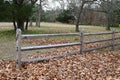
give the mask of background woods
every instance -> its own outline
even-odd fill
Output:
[[[106,26],[106,29],[109,30],[110,30],[110,27],[115,27],[119,26],[120,22],[120,1],[118,0],[73,0],[75,1],[71,0],[1,0],[0,3],[0,15],[1,21],[13,21],[14,29],[19,28],[24,31],[28,29],[28,23],[30,20],[30,24],[31,26],[33,21],[35,22],[36,20],[36,26],[40,27],[40,23],[41,21],[48,22],[60,22],[64,23],[75,24],[75,30],[77,33],[80,29],[79,28],[79,24],[90,25],[95,25]]]

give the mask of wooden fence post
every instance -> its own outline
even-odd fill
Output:
[[[17,29],[16,32],[16,49],[17,47],[16,51],[17,49],[17,54],[16,58],[17,58],[16,64],[16,68],[19,69],[21,68],[21,29]]]
[[[83,32],[82,30],[80,33],[80,44],[81,42],[80,47],[80,53],[84,52],[83,51],[83,35],[84,37]]]
[[[115,32],[116,31],[112,30],[112,50],[116,49],[115,48],[115,44],[114,46],[115,42]]]

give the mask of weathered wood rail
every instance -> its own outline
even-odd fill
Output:
[[[22,34],[20,29],[17,29],[16,34],[16,41],[17,55],[17,59],[16,63],[17,62],[16,66],[17,68],[21,68],[21,64],[23,63],[30,62],[35,62],[43,60],[46,60],[57,57],[62,57],[64,56],[76,54],[90,51],[104,48],[111,47],[112,47],[113,51],[114,49],[114,47],[118,45],[120,45],[119,41],[118,43],[115,43],[115,39],[116,40],[120,39],[120,37],[115,37],[115,34],[120,33],[120,31],[114,31],[114,30],[110,32],[106,32],[94,33],[82,33],[84,32],[76,33],[68,33],[52,34],[32,34],[22,35]],[[69,46],[73,46],[76,45],[80,45],[80,51],[78,52],[74,52],[63,54],[61,54],[53,56],[49,56],[41,58],[37,58],[28,60],[21,60],[21,51],[26,51],[30,50],[43,49],[53,48],[64,47]],[[50,45],[30,46],[22,47],[21,44],[22,39],[29,38],[34,38],[49,37],[54,37],[57,36],[79,36],[80,38],[80,42],[69,43],[59,44]],[[108,39],[97,40],[89,41],[84,41],[84,36],[99,35],[108,35],[109,33],[112,37]],[[107,45],[100,47],[85,49],[84,51],[83,46],[85,44],[87,44],[99,42],[104,42],[106,41],[110,41],[112,42],[108,45]]]

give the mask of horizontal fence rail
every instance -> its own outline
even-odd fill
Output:
[[[35,46],[21,47],[21,51],[26,51],[31,50],[42,49],[55,48],[61,47],[72,46],[77,45],[81,45],[81,43],[79,42],[75,42],[77,43],[73,43],[59,44],[49,45]],[[99,42],[108,41],[113,40],[111,39],[104,39],[102,40],[87,41],[83,43],[86,44],[87,44]],[[116,39],[120,39],[120,38],[114,38]]]
[[[86,44],[94,43],[98,42],[111,41],[113,39],[111,38],[112,39],[108,39],[98,40],[89,41],[83,42]],[[115,40],[120,39],[120,36],[119,38],[115,38]]]
[[[53,48],[64,47],[69,46],[80,45],[82,43],[78,42],[75,42],[77,43],[71,43],[61,44],[49,45],[37,46],[33,46],[29,47],[31,46],[27,47],[23,47],[22,46],[21,51],[33,50],[40,49],[44,49]]]
[[[95,35],[101,35],[112,34],[111,30],[110,32],[105,32],[93,33],[84,33],[84,36]],[[115,31],[115,33],[120,33],[120,31]]]
[[[61,33],[59,34],[32,34],[22,35],[22,38],[32,38],[45,37],[49,37],[62,36],[79,36],[81,34],[77,33]]]
[[[27,34],[23,35],[21,34],[21,30],[19,29],[17,29],[16,34],[16,41],[17,57],[17,62],[16,66],[17,68],[21,68],[21,64],[23,63],[30,62],[35,62],[39,61],[46,60],[53,58],[66,56],[80,53],[91,51],[100,49],[109,47],[113,47],[112,48],[114,51],[114,46],[120,45],[120,43],[115,43],[115,40],[119,40],[120,38],[120,37],[115,37],[115,34],[120,33],[120,31],[114,31],[114,30],[109,32],[105,32],[93,33],[82,33],[84,32],[76,33],[67,33],[51,34]],[[62,47],[73,46],[75,45],[80,45],[80,51],[76,52],[72,52],[63,54],[59,54],[54,56],[49,56],[41,58],[37,58],[26,60],[21,60],[21,51],[26,51],[33,50],[42,49],[57,48]],[[67,43],[61,44],[46,45],[34,46],[28,46],[22,47],[21,44],[22,39],[29,38],[35,38],[50,37],[55,37],[57,36],[79,36],[80,38],[80,42]],[[85,41],[84,40],[84,36],[99,35],[109,35],[107,34],[111,35],[111,38],[99,40]],[[82,49],[84,48],[83,45],[85,44],[89,44],[99,42],[106,42],[104,41],[108,41],[112,42],[108,45],[98,47],[86,49]]]
[[[57,34],[31,34],[21,35],[21,38],[34,38],[45,37],[49,37],[62,36],[80,36],[80,33],[61,33]],[[112,34],[112,32],[102,32],[98,33],[84,33],[84,36],[95,35],[99,35],[108,34]],[[116,31],[115,33],[119,33],[120,31]]]
[[[73,55],[80,53],[80,51],[76,51],[78,52],[72,52],[68,53],[60,54],[53,56],[49,56],[41,58],[37,58],[26,60],[25,60],[20,61],[24,63],[31,62],[37,62],[45,60],[48,60],[52,58],[57,58],[66,56]],[[94,50],[101,49],[109,47],[111,47],[111,45],[107,45],[105,46],[94,48],[83,50],[83,52],[93,51]],[[118,44],[114,44],[116,45],[120,45],[120,43],[116,43]]]
[[[77,52],[72,52],[68,53],[60,54],[53,56],[49,56],[41,58],[37,58],[26,60],[25,60],[20,61],[24,63],[29,62],[37,62],[50,59],[53,58],[57,58],[67,56],[76,54],[81,53],[79,51]]]

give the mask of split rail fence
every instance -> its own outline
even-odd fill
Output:
[[[57,57],[61,57],[75,54],[86,52],[99,49],[110,47],[112,47],[113,51],[114,49],[114,47],[118,45],[120,45],[119,41],[118,43],[115,43],[115,40],[120,39],[120,36],[116,37],[115,36],[116,34],[120,34],[120,31],[114,31],[114,30],[110,32],[106,32],[92,33],[82,33],[84,32],[76,33],[67,33],[51,34],[28,34],[24,35],[22,34],[20,29],[17,29],[16,34],[16,41],[17,55],[17,59],[16,64],[17,62],[16,66],[17,68],[21,68],[21,64],[23,63],[30,62],[36,62],[44,60],[46,60]],[[21,52],[24,51],[34,50],[41,49],[57,48],[60,47],[73,46],[76,45],[80,45],[80,51],[78,52],[73,52],[62,54],[57,55],[53,56],[48,56],[40,58],[36,58],[27,60],[22,60],[21,56]],[[61,44],[48,45],[36,46],[29,46],[23,47],[21,46],[22,42],[22,39],[27,38],[34,38],[49,37],[54,37],[57,36],[79,36],[80,38],[80,42],[67,43]],[[84,37],[86,36],[97,35],[107,35],[110,34],[111,36],[111,38],[107,39],[98,40],[88,41],[84,41]],[[104,41],[108,41],[112,42],[108,45],[107,45],[100,47],[91,48],[87,49],[83,49],[83,45],[86,44],[94,43],[99,42],[106,42]]]

